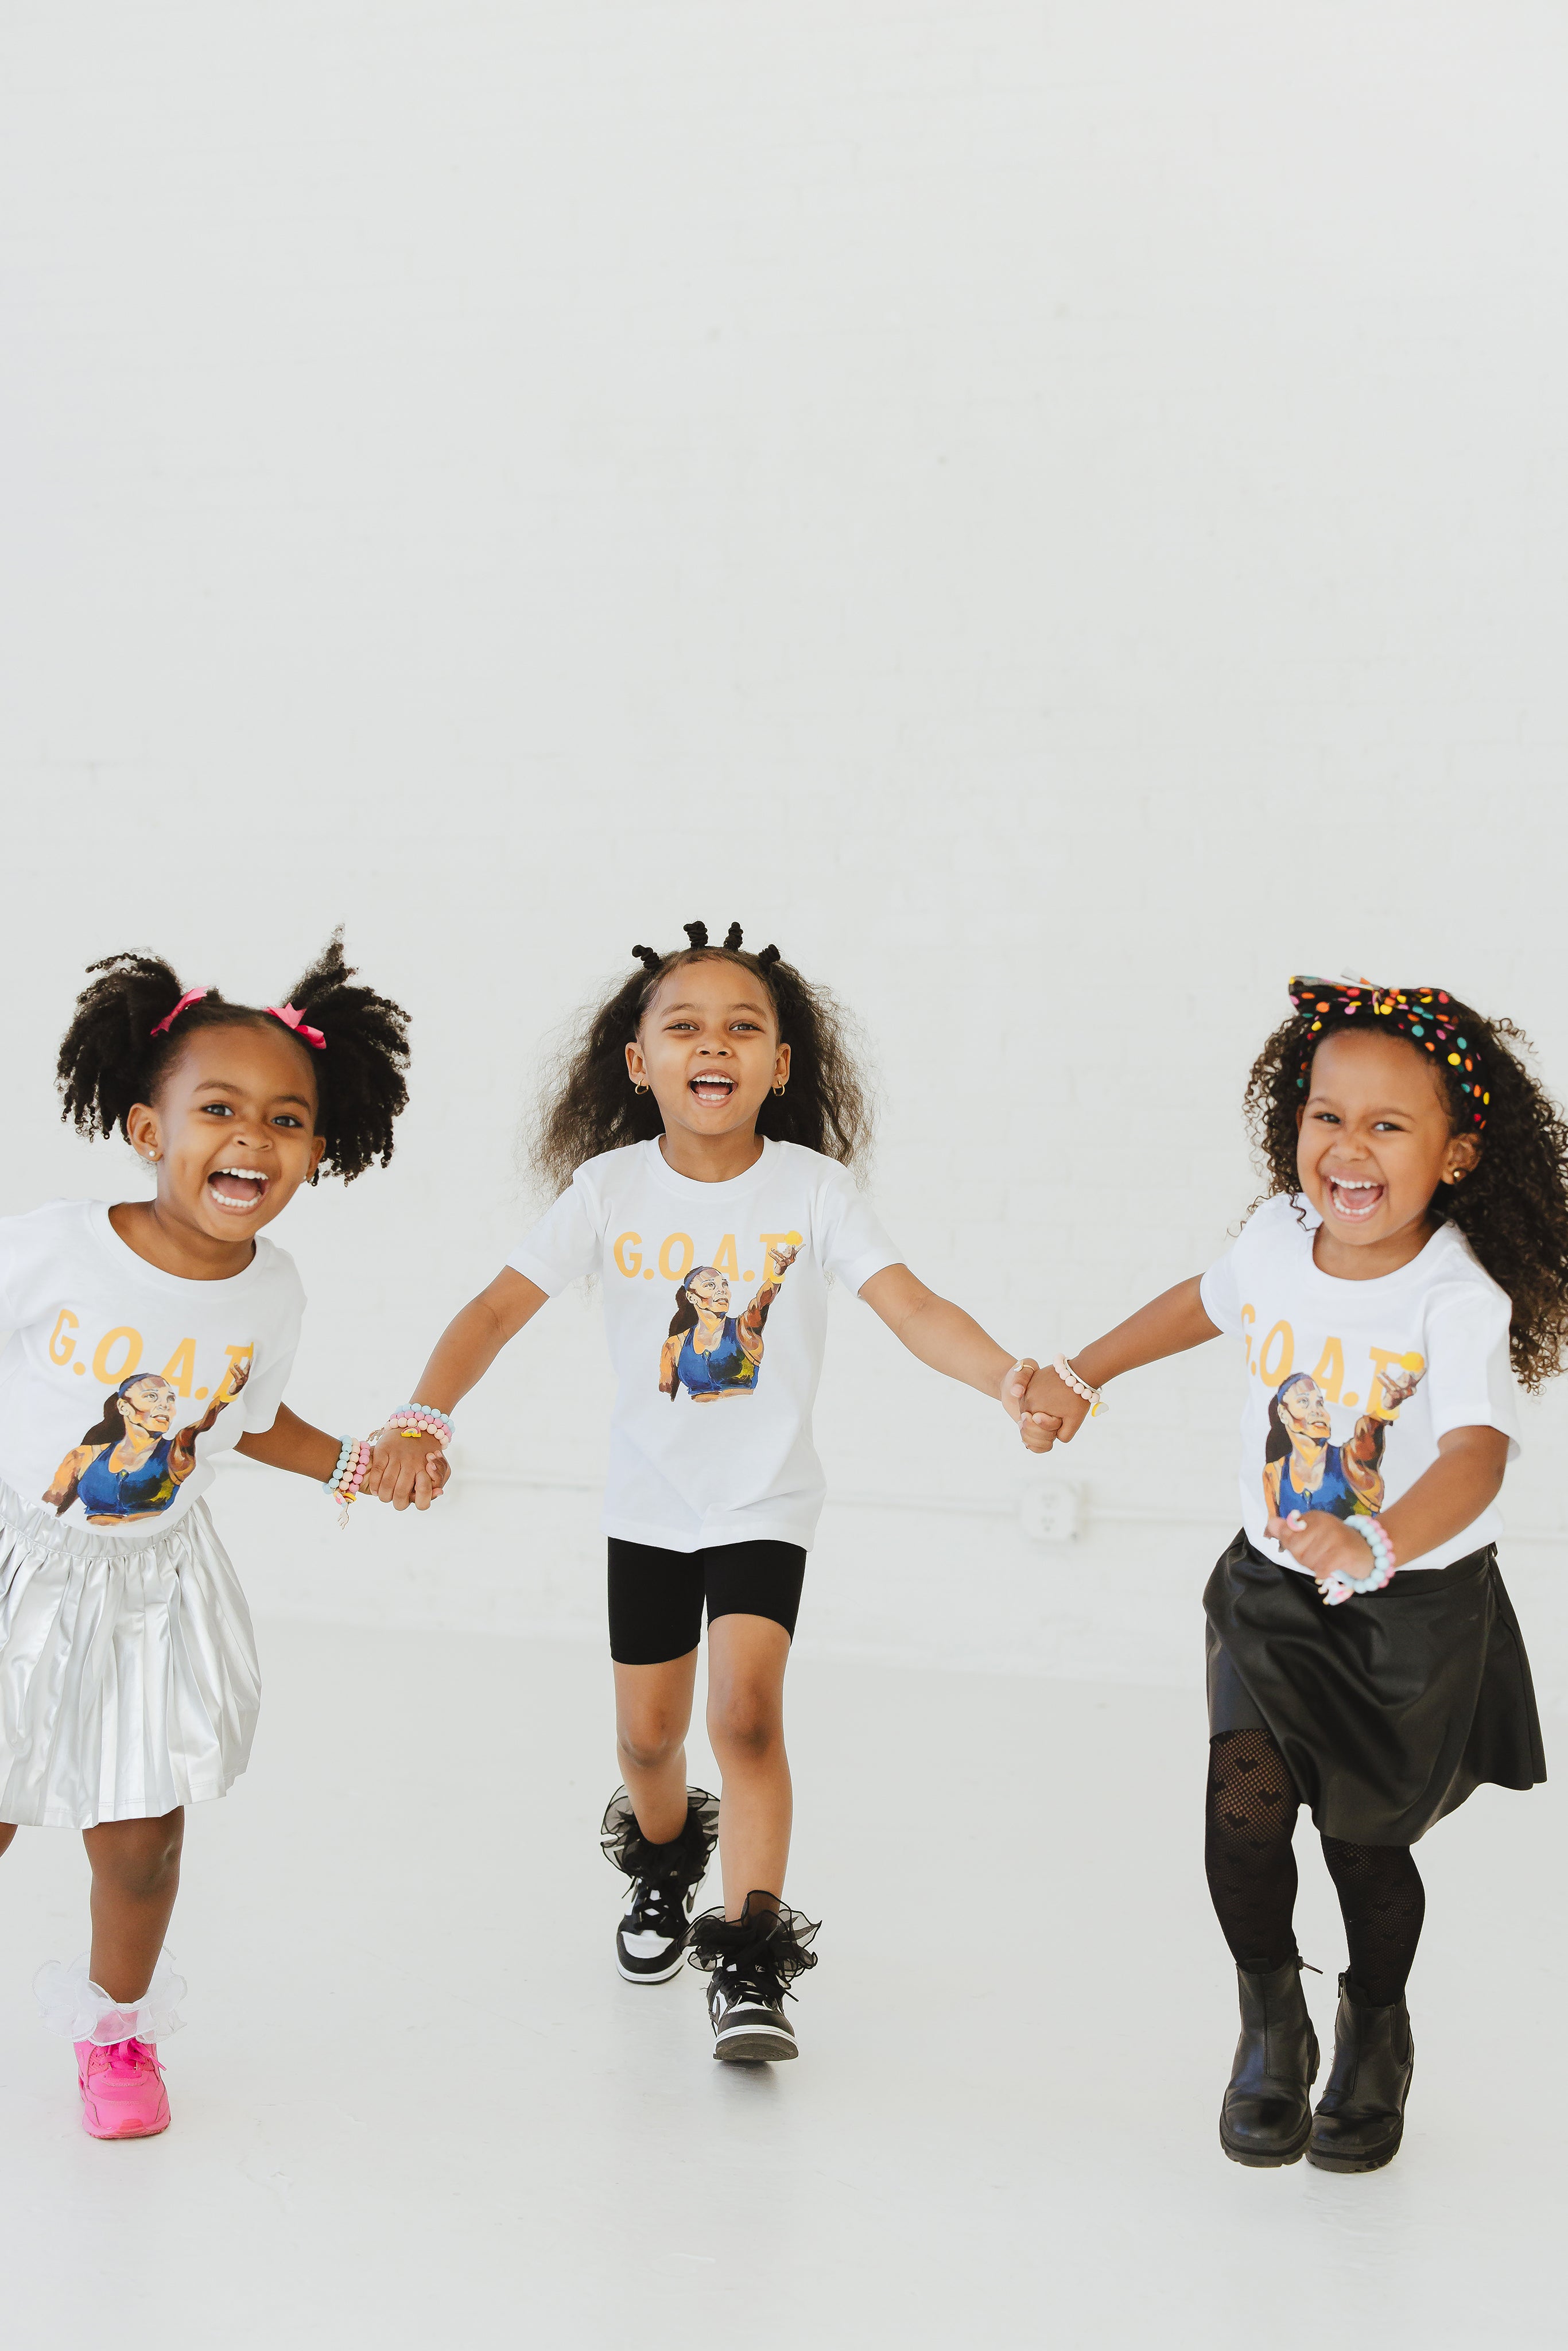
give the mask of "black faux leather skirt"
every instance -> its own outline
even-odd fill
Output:
[[[1412,1844],[1484,1782],[1523,1791],[1546,1778],[1542,1740],[1529,1664],[1492,1546],[1440,1569],[1403,1571],[1378,1594],[1325,1608],[1312,1577],[1266,1561],[1239,1532],[1213,1571],[1205,1592],[1210,1733],[1267,1727],[1285,1758],[1300,1795],[1321,1833],[1351,1844]]]

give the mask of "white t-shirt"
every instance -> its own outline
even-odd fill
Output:
[[[1489,1426],[1509,1437],[1511,1463],[1520,1451],[1516,1399],[1509,1356],[1510,1300],[1479,1263],[1457,1226],[1443,1224],[1416,1258],[1396,1272],[1364,1281],[1330,1277],[1317,1269],[1312,1249],[1319,1215],[1294,1195],[1270,1198],[1251,1217],[1234,1246],[1202,1276],[1200,1295],[1210,1320],[1246,1345],[1249,1385],[1241,1417],[1240,1487],[1246,1534],[1260,1554],[1288,1567],[1299,1564],[1262,1532],[1270,1514],[1318,1509],[1346,1519],[1392,1506],[1437,1458],[1437,1438],[1462,1426]],[[1447,1542],[1399,1565],[1438,1569],[1497,1540],[1503,1521],[1496,1501]]]
[[[601,1155],[577,1169],[571,1185],[509,1259],[512,1266],[550,1296],[591,1272],[603,1280],[607,1337],[617,1375],[603,1528],[607,1534],[682,1552],[762,1537],[810,1547],[826,1489],[810,1426],[825,1342],[829,1275],[854,1292],[898,1255],[843,1166],[800,1145],[768,1140],[752,1169],[722,1185],[692,1181],[669,1168],[656,1139]]]
[[[293,1260],[263,1236],[249,1268],[227,1280],[203,1281],[170,1276],[139,1257],[115,1234],[104,1202],[60,1201],[0,1222],[0,1324],[13,1333],[0,1358],[0,1475],[27,1508],[47,1500],[68,1526],[89,1525],[129,1539],[161,1536],[212,1481],[213,1458],[246,1434],[267,1431],[276,1418],[298,1339],[305,1296]]]

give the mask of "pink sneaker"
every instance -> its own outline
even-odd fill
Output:
[[[158,2135],[170,2127],[171,2113],[154,2044],[135,2038],[103,2046],[88,2040],[75,2043],[85,2131],[98,2139],[129,2139]]]

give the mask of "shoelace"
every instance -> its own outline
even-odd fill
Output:
[[[639,1930],[649,1924],[657,1931],[668,1923],[663,1914],[668,1909],[680,1908],[673,1889],[656,1879],[637,1879],[634,1886],[627,1914]]]
[[[783,1988],[760,1970],[724,1967],[716,1971],[715,1984],[722,1988],[727,2005],[748,2004],[779,2007],[786,1994]]]
[[[99,2044],[98,2052],[110,2072],[126,2074],[134,2074],[143,2070],[147,2064],[156,2063],[152,2048],[136,2038],[107,2044]]]

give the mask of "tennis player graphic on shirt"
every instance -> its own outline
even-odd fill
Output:
[[[799,1251],[796,1244],[776,1243],[768,1246],[765,1279],[743,1316],[731,1316],[729,1281],[713,1266],[695,1267],[676,1291],[676,1311],[662,1350],[659,1389],[674,1402],[683,1385],[697,1403],[751,1394],[757,1387],[764,1350],[763,1332],[767,1316]]]
[[[250,1360],[232,1361],[204,1417],[169,1436],[180,1398],[170,1382],[157,1374],[136,1374],[127,1378],[105,1399],[103,1418],[62,1461],[43,1498],[61,1517],[79,1499],[89,1524],[108,1527],[158,1517],[171,1506],[180,1487],[195,1467],[195,1442],[242,1390],[250,1375]]]
[[[1270,1402],[1262,1484],[1270,1517],[1287,1517],[1292,1512],[1326,1511],[1341,1519],[1377,1513],[1385,1495],[1382,1464],[1389,1426],[1418,1384],[1422,1373],[1390,1364],[1376,1373],[1381,1395],[1358,1419],[1350,1440],[1343,1447],[1333,1444],[1328,1402],[1313,1376],[1301,1372],[1282,1380]]]

